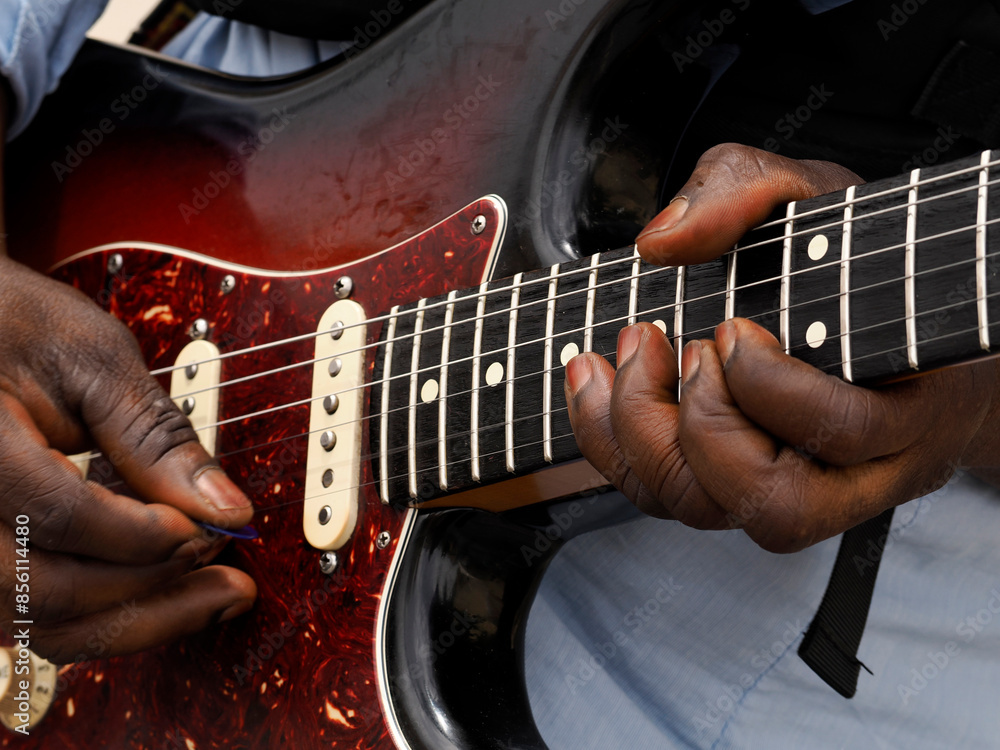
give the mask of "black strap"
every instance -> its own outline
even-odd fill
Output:
[[[879,566],[889,533],[894,507],[878,516],[844,533],[830,580],[816,615],[809,626],[797,653],[817,675],[844,697],[852,698],[856,691],[860,668],[868,669],[856,656],[866,623]]]

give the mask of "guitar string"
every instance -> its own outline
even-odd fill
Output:
[[[216,458],[227,458],[242,453],[249,452],[261,447],[268,447],[291,440],[305,438],[317,431],[282,437],[278,440],[242,448],[220,455]],[[308,499],[330,495],[345,491],[351,491],[379,484],[374,481],[345,488],[340,488],[284,505],[305,503]],[[969,328],[939,336],[925,338],[920,343],[925,344],[931,342],[978,332],[979,326]],[[853,359],[855,361],[899,351],[905,347],[901,345],[893,348],[867,354]],[[440,438],[436,437],[413,443],[413,448],[417,449],[437,446]],[[480,434],[506,428],[507,421],[478,427]],[[512,423],[517,423],[536,419],[545,415],[543,411],[515,418]],[[394,458],[404,452],[408,451],[410,447],[409,443],[386,451]],[[972,299],[928,311],[926,314],[949,309],[972,303]],[[470,459],[464,457],[445,464],[445,467],[460,466],[469,463]],[[410,474],[408,470],[407,473],[394,475],[387,480],[392,482],[409,479]],[[451,434],[445,437],[459,439],[472,435],[471,430]],[[544,442],[544,440],[514,446],[515,450],[522,450]],[[480,455],[481,459],[506,453],[506,448]],[[361,455],[360,460],[366,462],[374,460],[379,454],[369,453]],[[838,369],[842,364],[835,363],[817,369],[828,372]],[[551,437],[552,441],[573,438],[573,432]],[[563,406],[550,410],[550,415],[557,415],[568,410]],[[431,473],[439,467],[435,465],[417,472],[421,473]],[[106,486],[110,489],[125,483],[117,482]],[[549,369],[553,372],[564,367],[560,365]],[[1000,291],[987,296],[992,297],[1000,296]],[[1000,325],[1000,321],[991,325],[991,327]],[[271,505],[260,510],[271,509]],[[614,359],[609,352],[608,359]],[[796,348],[805,348],[805,344]],[[304,472],[296,472],[293,476]],[[905,317],[897,320],[903,321]]]
[[[387,380],[382,379],[354,387],[319,396],[288,403],[230,418],[197,428],[199,432],[234,423],[257,418],[286,409],[305,405],[332,395],[341,396],[353,391],[383,385]],[[914,274],[915,277],[978,262],[979,258],[967,258]],[[976,304],[976,297],[953,304],[920,312],[914,317],[919,318],[964,305]],[[905,321],[909,318],[905,316],[853,329],[847,333],[854,335],[872,329]],[[907,277],[901,276],[853,289],[852,294],[899,282]],[[528,379],[559,369],[562,365],[517,375],[512,379],[508,378],[504,382]],[[384,412],[378,411],[361,418],[362,421],[373,420],[382,416],[409,410],[412,406],[408,404]],[[662,306],[636,312],[636,318],[640,315],[648,317],[661,312],[673,310],[677,304],[669,303]],[[407,378],[414,374],[439,371],[443,365],[438,363],[403,375],[389,377],[389,381]],[[837,293],[788,306],[792,309],[838,298],[844,295]],[[626,315],[591,325],[592,330],[624,322],[633,316]],[[339,423],[291,437],[303,437],[345,427],[349,423]],[[701,333],[707,333],[715,329],[711,326],[686,332],[683,337],[691,340]],[[549,337],[543,337],[529,341],[515,344],[514,348],[544,343]],[[473,388],[446,394],[446,398],[454,398],[472,393],[480,387]],[[575,335],[586,327],[553,334],[552,339]],[[764,311],[747,319],[768,317],[780,312],[780,308]],[[804,351],[809,348],[808,343],[791,346],[789,351]],[[498,354],[509,351],[511,347],[507,346],[481,355]],[[448,362],[449,366],[474,359],[468,357]],[[86,456],[92,459],[98,457],[101,453],[93,453]],[[984,257],[990,258],[1000,254],[999,250]],[[999,293],[985,295],[987,299],[994,296]],[[839,338],[846,334],[842,332],[835,336]]]
[[[829,212],[840,207],[863,205],[867,202],[901,190],[945,180],[966,172],[984,170],[1000,161],[983,166],[959,171],[952,175],[946,175],[891,189],[831,206],[804,212],[798,215],[762,225],[752,230],[750,235],[764,229],[787,224],[817,213]],[[328,331],[318,331],[222,354],[217,357],[159,369],[151,374],[161,375],[193,365],[205,364],[237,356],[248,355],[279,346],[308,340],[328,333]],[[523,283],[522,289],[537,284],[548,283],[551,279],[590,274],[593,270],[634,261],[635,255],[628,255],[607,262],[584,266],[554,275],[546,275]],[[852,223],[878,215],[908,209],[910,205],[920,205],[985,187],[979,183],[938,195],[920,199],[914,202],[885,208],[851,219]],[[791,233],[787,236],[778,237],[747,245],[735,247],[731,253],[737,254],[742,251],[783,243],[786,239],[804,236],[844,225],[847,220],[841,219],[834,222]],[[470,294],[460,299],[467,300],[505,292],[509,287],[503,286],[476,293],[477,287],[468,287]],[[342,330],[389,320],[394,316],[390,313],[346,326]],[[447,299],[424,307],[424,311],[431,310],[451,304]],[[397,315],[415,315],[417,310],[412,308]],[[986,182],[986,187],[997,184],[1000,180]],[[575,263],[581,261],[575,260],[566,263]]]
[[[380,340],[376,342],[322,357],[304,360],[268,370],[253,373],[249,375],[225,381],[216,386],[185,392],[184,396],[192,396],[211,391],[219,391],[226,387],[244,383],[261,378],[330,360],[379,348],[386,345],[388,341]],[[731,289],[734,293],[767,283],[778,282],[791,277],[843,265],[842,259],[791,271],[786,275],[756,281]],[[656,267],[640,274],[636,274],[558,295],[554,299],[565,299],[571,296],[583,294],[610,285],[620,284],[624,286],[624,282],[647,275],[656,275],[676,268],[674,267]],[[957,228],[922,238],[911,244],[915,246],[965,232],[975,231],[979,227],[984,227],[1000,222],[1000,217],[979,224]],[[509,315],[512,308],[505,308],[488,313],[471,317],[452,324],[451,329],[455,326],[477,323],[491,317]],[[904,242],[851,256],[851,261],[856,261],[905,248],[908,243]],[[720,292],[713,292],[697,297],[683,300],[682,306],[728,296],[729,292],[724,290]],[[423,336],[445,330],[449,327],[442,325],[430,329],[394,337],[393,343],[404,341],[419,335]],[[518,311],[549,302],[547,298],[517,306]],[[509,346],[480,354],[483,356],[505,352]],[[390,380],[408,377],[415,373],[409,372],[390,377]],[[474,357],[469,357],[449,363],[456,364],[473,359]],[[190,363],[182,366],[176,366],[171,369],[180,369],[197,363]],[[586,331],[585,325],[573,332]],[[418,373],[427,371],[428,367],[415,372]],[[405,312],[419,312],[419,308]],[[329,330],[321,333],[328,334]],[[160,370],[153,374],[160,374]]]

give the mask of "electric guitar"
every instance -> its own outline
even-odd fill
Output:
[[[546,564],[567,538],[624,517],[621,504],[603,495],[605,481],[579,457],[563,402],[563,364],[578,351],[614,352],[618,329],[635,321],[653,322],[680,348],[732,315],[754,318],[778,336],[788,352],[848,380],[865,383],[991,354],[1000,318],[995,242],[1000,154],[994,152],[794,205],[718,261],[689,268],[654,268],[637,257],[627,242],[658,209],[660,181],[627,178],[641,144],[646,164],[662,167],[669,155],[650,150],[644,124],[616,115],[604,81],[678,11],[664,3],[617,0],[570,4],[554,19],[527,0],[498,4],[438,0],[360,54],[307,74],[254,84],[91,43],[30,131],[11,148],[10,248],[89,295],[134,331],[148,363],[230,474],[255,501],[258,539],[233,541],[223,560],[252,574],[261,594],[252,613],[151,653],[62,665],[48,684],[57,694],[29,735],[4,734],[3,746],[87,748],[543,748],[525,695],[521,654],[528,608]],[[95,455],[85,467],[91,477],[115,483],[110,467]],[[576,247],[624,247],[579,259]],[[476,35],[445,45],[456,29],[476,29]],[[38,706],[53,697],[35,689]]]

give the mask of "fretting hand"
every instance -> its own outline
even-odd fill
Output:
[[[572,424],[583,455],[644,512],[705,529],[742,528],[763,548],[784,553],[807,547],[942,485],[959,465],[989,476],[1000,462],[1000,425],[997,414],[1000,366],[997,359],[939,371],[873,390],[853,386],[786,355],[772,335],[748,320],[736,319],[716,327],[715,340],[691,341],[682,354],[683,386],[677,403],[677,359],[667,338],[654,325],[640,324],[622,330],[618,341],[617,372],[598,354],[581,354],[568,364],[566,390]],[[845,188],[861,181],[852,172],[831,163],[792,160],[748,147],[726,144],[707,151],[677,198],[639,235],[638,250],[647,261],[673,265],[698,263],[719,256],[781,204]],[[810,445],[811,453],[795,449]]]

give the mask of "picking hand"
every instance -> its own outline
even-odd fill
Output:
[[[1000,364],[993,360],[935,372],[874,390],[853,386],[786,355],[772,335],[747,319],[736,319],[717,326],[714,340],[690,341],[682,355],[683,387],[677,403],[677,358],[665,336],[651,324],[638,324],[620,332],[616,371],[598,354],[581,354],[567,365],[566,395],[577,442],[589,461],[646,513],[706,529],[742,527],[762,548],[783,553],[804,548],[941,486],[959,465],[989,473],[1000,464]],[[781,204],[845,188],[861,180],[842,167],[824,162],[799,161],[728,143],[706,152],[677,199],[638,236],[638,250],[648,261],[677,265],[702,262],[728,251],[739,238]]]
[[[127,329],[72,289],[33,272],[0,254],[0,621],[8,628],[12,619],[33,619],[31,648],[55,662],[128,653],[158,645],[248,610],[257,594],[254,582],[239,570],[216,566],[192,571],[215,557],[225,542],[195,525],[195,520],[235,529],[247,523],[253,513],[249,501],[204,452],[190,424],[144,367],[138,348]],[[96,448],[109,459],[118,473],[145,503],[84,480],[65,456]],[[15,530],[26,525],[30,542],[29,613],[16,613],[18,544]],[[122,619],[122,603],[136,602],[124,629],[107,627]],[[108,631],[122,634],[109,643],[93,635]]]

